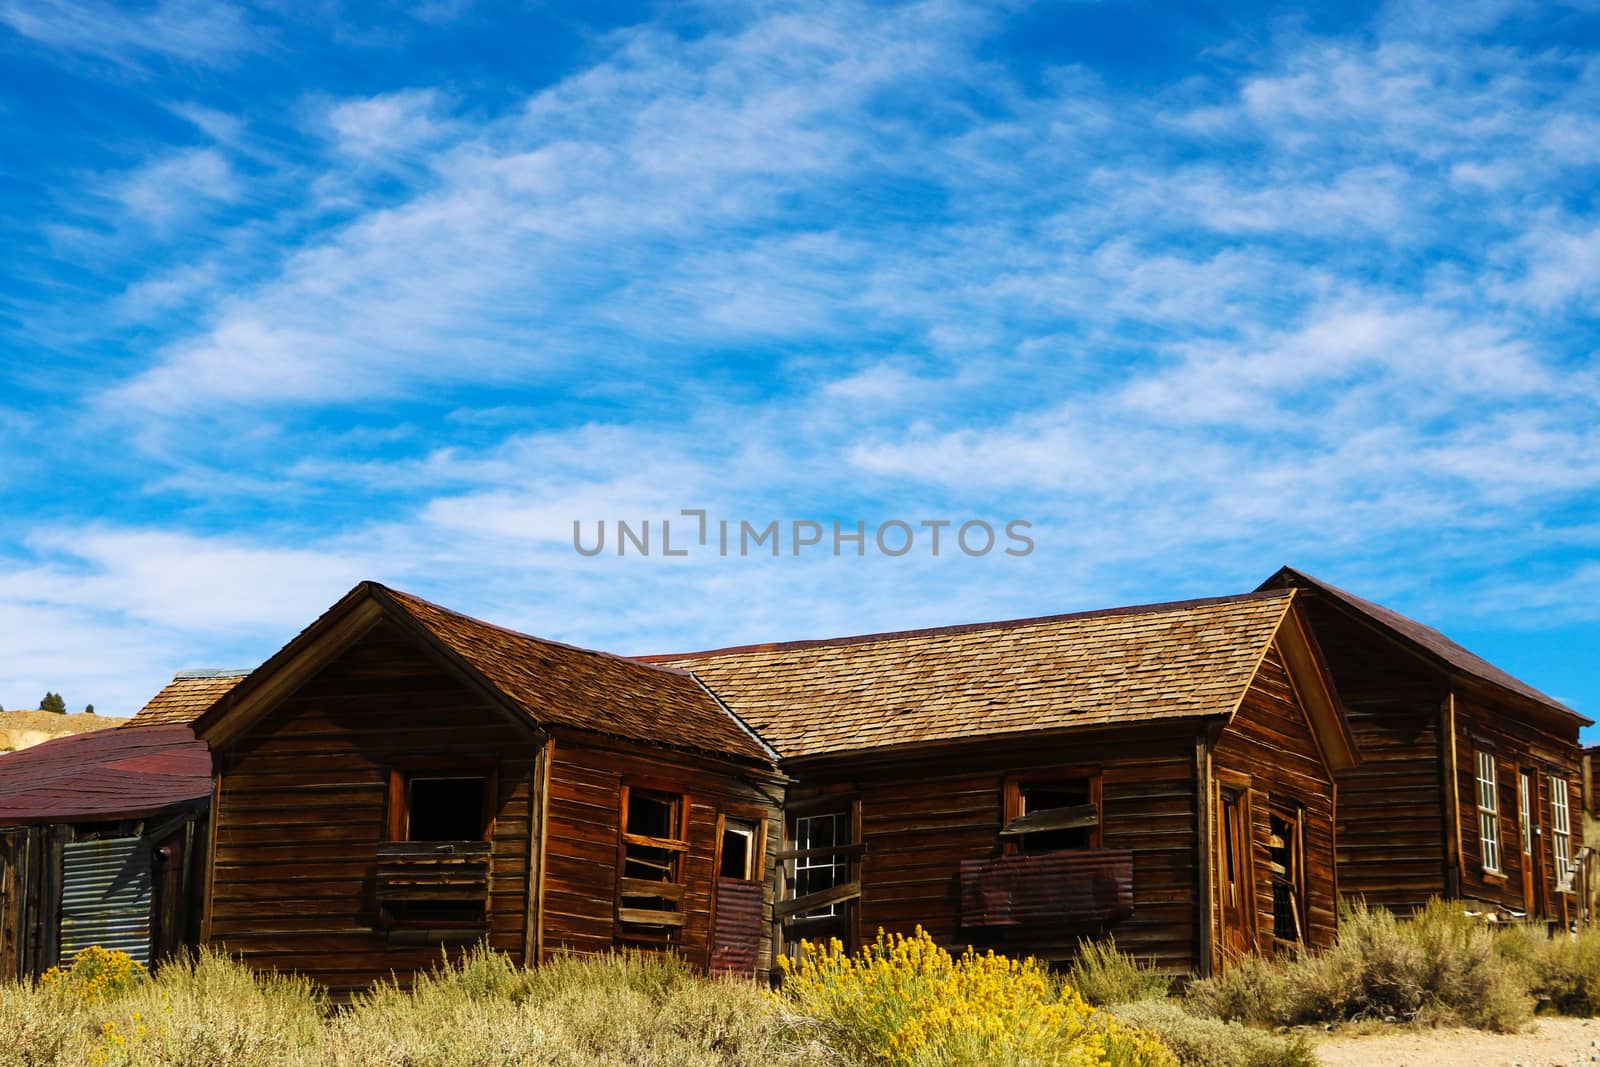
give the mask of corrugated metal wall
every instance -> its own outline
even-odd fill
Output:
[[[65,843],[62,854],[62,897],[60,927],[60,959],[66,964],[79,950],[94,945],[125,952],[141,963],[149,964],[152,932],[152,856],[148,840],[132,837]]]

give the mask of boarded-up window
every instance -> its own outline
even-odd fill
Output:
[[[440,759],[426,760],[391,770],[390,781],[388,841],[378,847],[375,889],[380,909],[380,924],[394,940],[453,941],[476,939],[486,929],[492,850],[489,841],[492,836],[497,775],[493,768]]]
[[[62,889],[59,950],[62,961],[68,961],[82,949],[95,945],[127,953],[140,963],[149,964],[152,929],[152,859],[149,844],[142,838],[117,838],[65,843],[62,852]]]
[[[1549,782],[1552,814],[1552,830],[1554,846],[1557,882],[1563,882],[1568,878],[1571,868],[1571,831],[1568,783],[1565,779],[1551,778]]]
[[[1503,872],[1499,831],[1497,771],[1492,752],[1476,751],[1476,785],[1480,835],[1480,851],[1482,866],[1485,871],[1496,873]]]
[[[621,815],[620,876],[618,880],[617,919],[625,939],[667,943],[676,939],[674,932],[683,925],[683,859],[689,848],[687,840],[687,800],[684,795],[624,785],[621,794]]]

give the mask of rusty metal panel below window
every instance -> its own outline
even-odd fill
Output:
[[[141,838],[120,838],[66,843],[62,853],[62,900],[60,930],[60,956],[63,963],[69,962],[77,952],[94,945],[125,952],[144,965],[149,963],[152,927],[152,857],[149,843]]]
[[[1107,849],[1079,849],[1040,854],[1026,854],[961,862],[960,871],[963,928],[1015,928],[1023,930],[1089,926],[1119,921],[1133,914],[1133,866],[1131,850]]]

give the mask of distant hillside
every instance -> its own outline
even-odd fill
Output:
[[[0,712],[0,753],[21,750],[59,736],[115,727],[130,721],[126,718],[83,713],[61,714],[37,710]]]

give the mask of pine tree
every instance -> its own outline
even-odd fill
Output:
[[[95,713],[94,705],[92,704],[87,704],[84,710],[84,714],[91,714],[91,715]]]
[[[40,710],[62,714],[66,714],[66,705],[64,700],[58,693],[48,692],[39,704]]]

